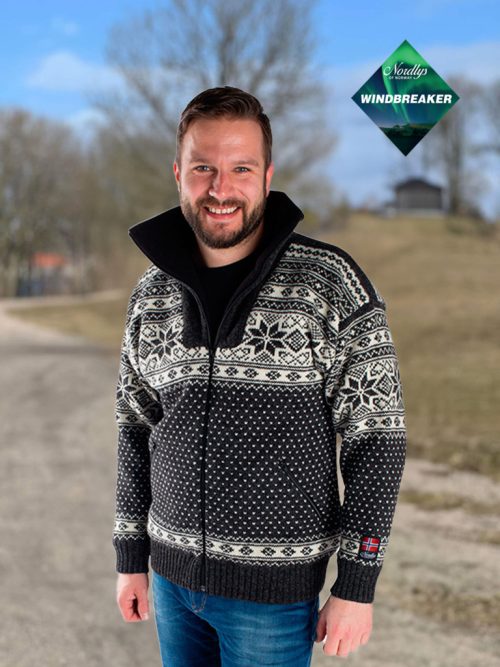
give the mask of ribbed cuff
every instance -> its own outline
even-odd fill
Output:
[[[129,574],[136,573],[148,572],[149,568],[149,555],[150,547],[149,540],[116,540],[113,542],[116,552],[116,571],[119,573],[125,573]]]
[[[337,568],[338,574],[337,579],[330,590],[331,594],[339,598],[365,603],[369,603],[373,602],[377,580],[383,566],[369,566],[350,561],[338,556],[337,561]]]

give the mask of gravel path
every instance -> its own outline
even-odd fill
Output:
[[[125,624],[115,603],[115,564],[111,538],[114,504],[116,430],[113,409],[118,359],[82,338],[66,336],[13,318],[3,311],[12,301],[0,301],[0,336],[2,399],[0,404],[2,453],[1,480],[3,538],[0,543],[0,563],[4,601],[0,637],[0,667],[104,667],[160,666],[154,622]],[[349,664],[370,667],[497,667],[500,663],[500,639],[498,628],[479,625],[471,602],[470,622],[462,625],[448,623],[425,611],[430,590],[442,607],[451,609],[472,597],[488,597],[497,593],[500,580],[500,545],[478,541],[483,534],[498,531],[498,514],[472,514],[461,509],[431,511],[400,501],[397,508],[386,561],[379,579],[374,606],[374,629],[369,643],[348,657]],[[458,495],[485,505],[500,503],[500,485],[474,474],[450,472],[443,466],[407,459],[402,489]],[[337,662],[339,658],[323,655],[321,643],[315,645],[312,666],[319,667]],[[331,559],[321,603],[325,601],[336,573],[335,561]],[[450,590],[454,595],[442,598],[442,592]]]

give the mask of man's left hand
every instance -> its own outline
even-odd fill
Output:
[[[359,646],[367,643],[371,634],[373,622],[373,603],[363,603],[342,599],[331,595],[320,611],[316,631],[316,642],[323,641],[326,634],[326,640],[323,646],[323,652],[327,655],[332,655],[342,657],[347,657],[349,652],[357,650]]]

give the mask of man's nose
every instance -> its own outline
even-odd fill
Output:
[[[220,202],[232,196],[233,191],[232,188],[232,184],[230,176],[226,171],[218,170],[214,175],[210,184],[209,195],[219,200]]]

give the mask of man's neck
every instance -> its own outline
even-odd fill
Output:
[[[257,247],[261,240],[264,229],[264,224],[263,220],[254,233],[235,246],[227,248],[212,248],[207,246],[197,239],[198,252],[200,259],[205,266],[212,268],[227,265],[238,261],[251,254]]]

